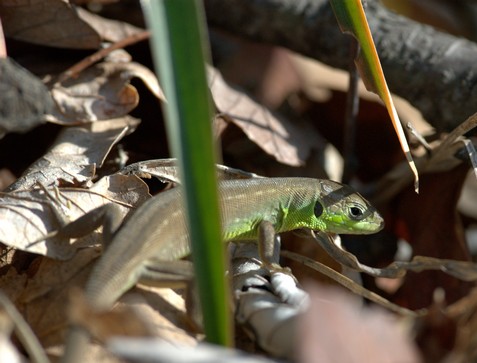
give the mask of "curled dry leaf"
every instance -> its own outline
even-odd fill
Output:
[[[230,121],[242,129],[249,139],[255,143],[278,161],[287,165],[296,166],[302,165],[309,155],[312,148],[318,148],[323,144],[323,140],[316,131],[306,124],[295,124],[273,113],[244,93],[230,86],[214,68],[208,68],[209,86],[213,96],[214,102],[219,112],[225,119]]]
[[[58,230],[64,225],[76,219],[95,208],[111,202],[118,204],[125,215],[128,211],[150,197],[147,186],[139,179],[133,176],[114,175],[102,179],[89,190],[65,188],[61,189],[53,188],[45,190],[36,189],[34,190],[0,194],[0,241],[4,244],[18,249],[43,255],[56,259],[65,260],[71,258],[80,244],[70,244],[68,240],[59,236],[52,237],[46,241],[41,239],[48,234]],[[84,241],[91,245],[93,241]]]
[[[65,0],[17,0],[13,1],[4,1],[0,2],[0,14],[2,14],[2,22],[6,36],[27,42],[56,47],[80,49],[94,49],[99,48],[101,40],[96,31],[86,22],[79,17],[75,7]]]
[[[159,84],[156,76],[152,71],[140,64],[131,62],[131,56],[122,48],[148,38],[150,33],[147,31],[142,31],[144,32],[134,34],[96,52],[77,63],[63,72],[58,78],[57,84],[61,84],[66,80],[70,78],[75,77],[85,69],[104,58],[110,63],[122,65],[129,70],[123,74],[123,78],[128,79],[135,77],[140,78],[152,93],[161,101],[165,101],[165,97]]]
[[[86,125],[82,127],[73,127],[63,129],[48,152],[29,167],[22,177],[9,187],[7,191],[27,190],[40,183],[45,186],[76,185],[87,185],[95,175],[96,167],[100,167],[111,149],[122,137],[131,132],[138,126],[140,120],[127,116],[120,118]]]
[[[49,117],[49,121],[61,124],[77,124],[120,117],[127,114],[136,107],[139,101],[139,96],[136,89],[128,83],[134,77],[140,78],[153,92],[159,99],[163,96],[154,73],[143,66],[136,63],[116,63],[104,62],[95,65],[81,72],[77,78],[67,80],[62,84],[56,83],[51,90],[52,95],[57,105],[57,110]]]
[[[161,87],[155,74],[148,68],[138,63],[131,62],[124,65],[124,70],[122,76],[129,80],[136,77],[140,79],[152,93],[156,98],[162,101],[166,102],[166,99]]]

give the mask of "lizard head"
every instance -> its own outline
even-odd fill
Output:
[[[383,219],[375,208],[365,199],[358,193],[348,186],[333,182],[322,186],[322,192],[319,198],[315,201],[314,210],[314,216],[317,220],[320,230],[327,232],[339,234],[370,234],[378,232],[384,227],[384,223]]]

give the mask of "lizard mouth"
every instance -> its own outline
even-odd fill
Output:
[[[365,220],[355,223],[351,229],[347,225],[342,226],[345,230],[337,233],[348,234],[371,234],[379,232],[383,229],[385,224],[383,219],[380,215],[376,215],[370,220]]]
[[[385,224],[384,219],[382,217],[378,216],[376,217],[379,218],[375,221],[374,221],[373,225],[376,226],[376,232],[380,231],[384,228]]]

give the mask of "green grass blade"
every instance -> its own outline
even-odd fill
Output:
[[[330,0],[334,12],[342,31],[353,35],[358,41],[361,47],[361,52],[356,62],[358,69],[367,89],[377,94],[383,101],[387,109],[404,153],[415,178],[415,190],[418,191],[419,185],[418,172],[414,162],[400,121],[392,100],[372,37],[361,2],[360,0]]]
[[[215,175],[215,151],[211,127],[212,111],[205,70],[205,61],[208,55],[204,16],[201,2],[197,0],[141,0],[147,24],[152,33],[151,46],[154,60],[167,100],[165,107],[168,137],[174,156],[178,158],[185,192],[185,200],[191,237],[192,251],[207,341],[223,345],[232,345],[232,326],[229,298],[230,293],[225,275],[225,249],[221,239],[220,226],[220,218]]]

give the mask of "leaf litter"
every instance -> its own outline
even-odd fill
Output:
[[[46,155],[36,155],[37,160],[0,198],[0,241],[15,252],[3,262],[2,287],[11,300],[15,303],[45,348],[51,349],[64,343],[63,334],[68,320],[65,308],[70,302],[70,287],[83,287],[91,265],[100,254],[98,232],[79,241],[43,241],[42,237],[97,207],[112,202],[121,206],[124,216],[150,197],[149,189],[136,175],[142,178],[153,176],[167,182],[178,182],[173,162],[138,159],[126,136],[141,131],[139,120],[128,115],[135,110],[148,107],[140,102],[147,96],[130,83],[135,76],[143,80],[155,100],[163,98],[159,83],[148,67],[128,60],[124,63],[101,59],[109,53],[99,50],[101,40],[118,42],[141,33],[142,29],[120,21],[110,21],[76,8],[67,2],[50,0],[47,7],[22,7],[22,1],[0,4],[6,36],[33,43],[66,48],[81,48],[98,50],[96,57],[82,60],[84,67],[64,68],[61,73],[50,74],[44,80],[62,79],[57,83],[51,80],[49,94],[56,102],[57,110],[49,116],[50,122],[66,126]],[[465,253],[464,226],[455,215],[466,168],[461,160],[470,156],[475,171],[475,152],[471,139],[462,136],[475,127],[475,114],[448,136],[429,143],[433,148],[416,160],[421,177],[429,179],[427,198],[411,200],[402,193],[412,184],[412,175],[404,164],[397,164],[371,188],[375,191],[371,197],[388,213],[392,232],[411,243],[414,252],[423,253],[407,261],[397,261],[386,267],[369,267],[344,250],[332,244],[326,248],[344,266],[376,276],[398,277],[411,286],[388,300],[394,304],[412,305],[413,289],[419,289],[427,298],[425,320],[419,320],[420,330],[411,327],[404,337],[395,332],[400,316],[388,317],[362,308],[359,302],[320,288],[312,288],[312,304],[328,301],[312,311],[319,316],[308,319],[310,323],[316,319],[318,323],[303,328],[302,335],[320,342],[318,353],[312,351],[315,345],[302,341],[303,362],[338,351],[334,347],[348,346],[353,359],[360,361],[362,350],[356,338],[363,324],[375,322],[378,329],[367,338],[366,345],[376,361],[380,361],[393,345],[401,347],[395,356],[406,357],[408,362],[419,361],[416,345],[425,354],[431,354],[422,341],[410,342],[412,333],[429,329],[428,342],[438,338],[438,328],[432,329],[440,314],[451,321],[456,329],[455,339],[444,354],[458,362],[475,356],[475,344],[472,338],[477,328],[475,292],[468,283],[460,295],[452,295],[455,280],[474,281],[477,275],[476,266]],[[268,109],[247,93],[223,79],[219,70],[209,68],[211,92],[220,117],[237,127],[268,156],[283,164],[312,169],[310,155],[317,144],[326,142],[311,122],[300,117],[300,108],[296,107],[292,118],[281,109]],[[78,303],[71,305],[76,308],[76,319],[87,321],[90,329],[99,331],[98,336],[109,336],[113,326],[124,321],[124,315],[113,316],[96,325],[94,315]],[[153,288],[135,288],[134,292],[149,302],[140,304],[142,311],[150,310],[147,320],[156,315],[155,307],[163,312],[167,304],[159,305],[160,296],[168,295]],[[123,169],[107,170],[105,161],[118,143],[129,147],[126,157],[137,163]],[[417,286],[419,272],[428,268],[452,275],[449,279],[440,281],[427,275]],[[423,217],[436,214],[435,222],[442,228],[423,237],[419,232],[429,228],[429,219]],[[443,247],[459,241],[461,255],[453,256]],[[146,112],[139,115],[143,123],[161,118]],[[225,176],[258,177],[252,174],[239,173],[225,169]],[[437,300],[432,294],[439,287],[446,291],[445,299]],[[156,328],[172,319],[155,322]],[[411,273],[417,273],[407,282],[403,280]],[[449,190],[454,192],[447,198],[441,198]],[[429,294],[419,288],[429,286]],[[32,20],[44,19],[44,25]],[[457,179],[455,167],[461,168]],[[180,326],[178,321],[168,327]],[[427,187],[423,182],[421,192]],[[437,251],[443,255],[432,256]]]
[[[43,187],[29,190],[4,193],[0,196],[0,241],[7,246],[61,260],[66,260],[72,257],[77,249],[82,244],[70,243],[68,239],[61,235],[55,236],[45,241],[45,237],[92,210],[108,203],[114,203],[121,207],[122,212],[125,216],[129,210],[139,205],[148,197],[147,186],[139,179],[133,176],[112,175],[101,179],[89,189],[71,188]]]

